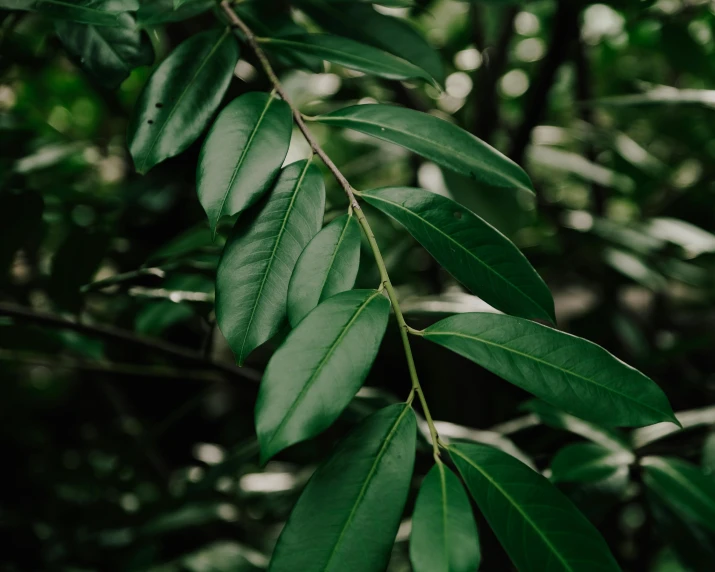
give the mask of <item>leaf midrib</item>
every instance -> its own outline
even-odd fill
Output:
[[[348,528],[352,521],[359,506],[367,491],[367,489],[382,458],[386,452],[405,415],[411,410],[411,406],[405,404],[404,409],[395,422],[378,452],[369,472],[347,519],[335,544],[328,560],[322,572],[327,572],[333,559],[336,555]]]
[[[229,35],[230,30],[228,28],[220,37],[209,53],[204,59],[199,67],[182,91],[177,99],[175,104],[170,111],[160,128],[158,128],[150,146],[143,158],[140,172],[144,172],[147,161],[157,142],[160,136],[164,131],[189,89],[214,55],[222,43]]]
[[[318,303],[320,303],[333,267],[336,258],[348,229],[352,220],[352,214],[349,214],[345,224],[342,230],[332,254],[327,270],[318,298]]]
[[[442,510],[443,545],[445,561],[448,571],[450,567],[450,562],[448,542],[449,541],[448,522],[448,508],[447,487],[445,469],[443,465],[439,460],[436,464],[437,465],[440,475]]]
[[[430,336],[454,336],[479,342],[498,348],[552,368],[563,373],[563,374],[572,376],[594,385],[614,394],[622,397],[637,404],[640,408],[644,408],[654,412],[662,417],[662,412],[648,405],[642,403],[636,399],[607,386],[601,384],[594,380],[541,359],[495,342],[485,340],[477,336],[450,331],[432,332],[428,328],[423,335],[429,339]]]
[[[564,558],[551,541],[541,530],[531,518],[511,496],[492,477],[469,458],[454,447],[450,447],[449,450],[457,455],[475,469],[494,487],[498,490],[507,501],[511,504],[542,540],[547,547],[557,558],[568,572],[576,572]]]
[[[316,368],[305,383],[279,424],[273,432],[267,446],[270,446],[288,421],[293,413],[305,396],[334,352],[353,324],[369,304],[376,296],[380,295],[380,291],[376,291],[368,297],[355,311],[353,315],[346,325],[341,329],[339,334],[335,341],[320,361]]]
[[[413,216],[457,246],[477,261],[489,271],[498,277],[509,286],[518,292],[534,304],[541,313],[546,316],[549,322],[553,320],[540,304],[515,284],[505,277],[495,269],[486,263],[459,242],[454,239],[449,235],[445,233],[438,227],[434,225],[415,212],[395,202],[382,198],[375,194],[368,193],[364,193],[365,197],[373,199],[387,203],[403,210]]]
[[[650,465],[650,468],[670,476],[674,480],[683,486],[686,491],[696,497],[703,505],[708,506],[711,511],[715,512],[715,504],[707,494],[702,492],[701,488],[695,483],[689,480],[676,469],[664,462]],[[714,529],[715,527],[709,527]]]

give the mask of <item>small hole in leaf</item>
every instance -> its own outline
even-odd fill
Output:
[[[459,220],[462,219],[463,215],[463,213],[459,211],[455,211],[454,213],[454,217]]]
[[[147,123],[151,125],[152,123],[153,125],[154,121],[150,119],[150,120],[147,121]]]
[[[161,108],[163,107],[163,103],[159,103],[161,102],[157,103],[156,104],[156,108]]]

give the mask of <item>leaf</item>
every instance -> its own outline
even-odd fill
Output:
[[[390,303],[381,292],[374,290],[354,290],[334,295],[318,306],[289,335],[269,361],[262,380],[256,406],[256,426],[261,449],[261,458],[263,463],[288,446],[311,438],[328,428],[349,404],[365,380],[379,349],[388,322]]]
[[[141,93],[128,129],[128,141],[131,154],[138,172],[145,173],[158,163],[183,151],[199,136],[220,103],[229,84],[239,55],[238,44],[228,30],[223,31],[213,30],[194,35],[177,47],[155,70]]]
[[[641,465],[644,469],[643,481],[652,490],[668,505],[677,512],[699,523],[715,533],[715,477],[705,474],[696,466],[676,458],[654,457],[646,457],[641,460]]]
[[[468,175],[478,181],[494,187],[521,189],[534,193],[531,182],[521,167],[481,140],[453,124],[428,114],[397,106],[377,104],[365,104],[345,108],[314,118],[321,123],[352,129],[404,147],[438,164],[462,174]]]
[[[449,199],[421,189],[393,187],[368,191],[360,194],[366,201],[403,225],[447,271],[486,302],[497,309],[524,317],[555,321],[553,300],[547,286],[515,245],[497,230],[476,215]]]
[[[420,68],[409,62],[382,50],[343,37],[324,34],[306,34],[297,36],[290,36],[283,38],[263,38],[259,41],[273,51],[284,53],[298,52],[310,56],[314,56],[348,68],[385,78],[398,80],[414,78],[422,78],[428,81],[432,80],[431,76]]]
[[[151,65],[154,59],[154,52],[148,36],[135,27],[135,21],[130,15],[125,13],[118,18],[122,26],[112,27],[87,25],[64,21],[56,22],[57,34],[68,52],[78,59],[83,68],[103,85],[111,89],[117,88],[130,74],[133,69],[140,66]]]
[[[34,5],[30,8],[52,18],[99,26],[121,26],[123,15],[121,11],[111,10],[108,2],[95,0],[35,0]]]
[[[184,0],[178,5],[174,4],[175,0],[143,0],[137,14],[137,20],[140,25],[144,27],[154,26],[166,23],[186,20],[207,11],[216,4],[213,0]]]
[[[654,382],[592,342],[520,318],[484,313],[472,313],[449,317],[424,330],[424,337],[453,351],[479,364],[493,373],[552,404],[582,418],[609,426],[639,426],[664,421],[677,422],[665,394]]]
[[[412,529],[410,541],[410,558],[415,572],[476,572],[481,558],[477,528],[469,499],[458,477],[441,462],[437,462],[424,479],[417,498],[412,519]]]
[[[282,170],[266,201],[257,206],[255,211],[240,219],[234,227],[225,247],[217,270],[216,289],[216,312],[217,322],[235,355],[240,366],[253,350],[276,334],[286,315],[286,302],[289,279],[298,258],[304,247],[320,229],[325,203],[325,187],[320,170],[307,160],[291,163]]]
[[[354,285],[359,267],[360,253],[360,229],[357,221],[350,213],[335,219],[318,233],[307,246],[299,258],[289,284],[287,312],[290,323],[294,328],[312,310],[322,301],[338,293],[351,289]]]
[[[518,570],[532,570],[542,572],[561,571],[565,572],[616,571],[620,569],[599,533],[565,496],[542,476],[507,454],[487,446],[470,444],[450,445],[449,451],[471,494],[502,545]]]
[[[440,84],[444,83],[445,76],[444,67],[441,56],[410,23],[402,19],[380,14],[365,2],[353,3],[333,0],[328,2],[317,0],[299,0],[296,4],[328,32],[368,44],[391,53],[423,69]],[[386,2],[375,2],[386,6]],[[390,0],[394,2],[403,0]]]
[[[200,153],[197,174],[197,190],[200,201],[207,215],[213,233],[222,216],[230,216],[241,212],[258,200],[271,185],[287,154],[292,133],[292,114],[288,104],[272,95],[259,92],[249,92],[235,99],[222,110],[209,132]]]
[[[551,482],[593,482],[608,478],[618,471],[621,467],[625,467],[634,461],[635,456],[627,451],[614,451],[594,443],[576,443],[566,446],[559,450],[554,457],[551,464]]]
[[[375,413],[362,422],[337,448],[328,461],[317,469],[298,501],[278,541],[270,567],[271,572],[317,571],[326,572],[373,572],[386,569],[408,492],[414,463],[416,436],[416,418],[407,404],[395,404]]]

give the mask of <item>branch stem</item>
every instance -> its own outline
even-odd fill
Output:
[[[296,124],[309,144],[314,154],[318,155],[346,193],[350,204],[367,238],[379,270],[381,281],[391,302],[397,321],[405,353],[412,385],[411,395],[417,394],[430,430],[435,459],[439,457],[439,438],[425,396],[418,378],[408,334],[412,329],[406,324],[393,286],[390,280],[384,260],[369,223],[356,198],[356,191],[323,149],[308,128],[301,113],[287,95],[259,42],[258,38],[236,13],[231,6],[228,0],[223,0],[220,5],[230,22],[242,32],[248,44],[254,52],[275,90],[290,107]]]

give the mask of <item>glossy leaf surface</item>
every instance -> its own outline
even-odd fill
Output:
[[[290,36],[283,38],[268,38],[261,40],[267,48],[275,51],[287,53],[296,52],[320,58],[339,65],[365,73],[388,79],[397,79],[422,78],[431,82],[431,77],[425,71],[409,62],[382,50],[343,37],[324,34],[306,34],[297,36]]]
[[[122,25],[111,27],[80,24],[68,21],[57,21],[56,31],[65,48],[79,61],[83,68],[102,84],[112,89],[118,87],[129,75],[134,68],[153,63],[154,53],[148,36],[136,28],[134,19],[127,13],[119,15],[118,22]]]
[[[321,123],[352,129],[404,147],[444,167],[469,176],[478,181],[494,187],[517,188],[533,192],[529,178],[521,168],[498,151],[459,127],[432,115],[397,106],[377,104],[366,104],[344,108],[316,118]]]
[[[141,94],[128,129],[128,140],[131,154],[138,172],[145,173],[156,164],[183,151],[198,137],[220,103],[229,84],[239,55],[238,44],[229,31],[208,31],[194,35],[177,47],[159,66],[153,73]]]
[[[715,533],[715,476],[704,473],[696,466],[676,458],[652,457],[646,457],[640,462],[644,469],[644,483],[673,509],[697,522]]]
[[[395,187],[368,191],[361,194],[365,200],[402,224],[446,270],[486,302],[499,310],[524,317],[555,321],[553,300],[549,289],[525,257],[511,241],[476,215],[449,199],[422,189]]]
[[[641,426],[663,421],[675,421],[670,404],[662,391],[654,382],[638,371],[622,362],[594,343],[520,318],[484,313],[470,313],[448,317],[425,330],[424,337],[449,349],[479,364],[495,374],[552,404],[585,419],[611,426]]]
[[[269,570],[273,572],[373,572],[386,569],[407,496],[414,463],[416,438],[416,419],[410,407],[404,404],[396,404],[379,411],[366,419],[339,445],[328,461],[318,468],[301,495],[278,541]]]
[[[507,454],[487,446],[471,444],[449,446],[450,453],[470,492],[502,545],[518,570],[537,572],[600,572],[620,570],[607,545],[593,526],[560,491],[541,475]]]
[[[614,474],[620,468],[632,463],[635,458],[632,453],[625,451],[614,451],[594,443],[575,443],[566,446],[559,450],[554,457],[550,467],[552,472],[551,477],[552,482],[592,482],[605,479]]]
[[[412,518],[412,529],[410,541],[410,557],[414,572],[474,572],[479,568],[480,556],[479,539],[470,501],[459,479],[450,469],[440,462],[431,469],[422,483]]]
[[[359,267],[360,253],[360,231],[359,224],[353,215],[346,214],[335,219],[318,233],[307,246],[299,258],[289,284],[288,297],[288,317],[293,328],[314,308],[322,301],[333,295],[353,288]]]
[[[137,14],[138,23],[143,26],[154,26],[166,23],[182,21],[191,18],[209,10],[216,3],[212,0],[185,0],[179,4],[175,4],[175,0],[143,0]]]
[[[34,0],[30,2],[19,2],[17,8],[9,7],[15,9],[35,10],[50,18],[61,20],[68,20],[78,23],[99,26],[122,26],[123,11],[114,10],[110,2],[103,2],[95,0]]]
[[[386,328],[390,306],[386,296],[375,290],[354,290],[335,295],[318,306],[293,330],[268,363],[261,383],[256,408],[256,424],[263,462],[288,446],[312,437],[329,427],[347,406],[362,385],[376,356]]]
[[[292,129],[292,115],[289,106],[283,101],[271,95],[260,92],[249,92],[235,99],[221,111],[209,132],[200,154],[197,172],[197,190],[200,201],[209,219],[210,227],[214,230],[222,216],[230,216],[241,212],[258,200],[270,186],[281,167],[289,148]]]
[[[286,302],[289,279],[298,258],[304,247],[319,230],[322,221],[325,199],[324,181],[318,168],[304,160],[292,164],[284,168],[266,200],[237,222],[226,244],[218,267],[216,285],[216,310],[217,322],[235,355],[238,363],[242,364],[251,351],[276,334],[286,315]]]

